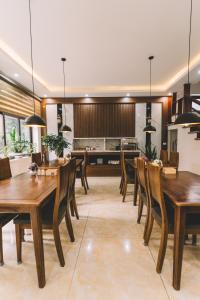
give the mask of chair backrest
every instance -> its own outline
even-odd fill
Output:
[[[57,222],[58,220],[59,212],[59,208],[62,201],[62,204],[66,204],[67,202],[67,198],[69,182],[70,164],[71,163],[66,162],[64,165],[60,166],[59,170],[58,168],[57,181],[57,188],[56,193],[54,206],[53,217],[54,222]]]
[[[161,167],[157,165],[151,164],[153,163],[148,163],[147,166],[147,178],[149,186],[148,185],[149,191],[150,200],[151,204],[151,207],[154,207],[156,203],[160,206],[161,213],[162,217],[162,221],[166,223],[166,225],[168,221],[167,219],[167,215],[165,202],[162,189],[161,180]]]
[[[170,152],[170,158],[169,162],[170,166],[174,167],[174,168],[178,169],[179,163],[179,152]]]
[[[2,180],[7,179],[12,177],[12,175],[11,171],[9,158],[2,158],[4,159],[0,159],[0,180]]]
[[[167,164],[168,162],[168,151],[166,150],[161,150],[160,153],[160,160],[162,160],[163,164]]]
[[[42,157],[41,152],[37,152],[39,153],[32,153],[31,155],[32,163],[35,163],[39,166],[43,165],[42,164]]]
[[[88,153],[86,150],[84,153],[84,158],[82,164],[82,170],[84,177],[86,174],[86,168],[88,164]]]
[[[76,172],[76,158],[74,158],[70,160],[69,165],[69,180],[68,189],[68,193],[67,197],[69,201],[74,197],[75,190],[75,186]]]
[[[147,178],[146,173],[145,160],[141,157],[139,158],[137,158],[137,172],[139,184],[141,188],[143,191],[147,191]]]

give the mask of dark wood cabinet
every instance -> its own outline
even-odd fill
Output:
[[[119,103],[97,103],[93,104],[74,104],[74,135],[76,138],[81,137],[128,137],[135,136],[135,104],[131,103],[125,103],[127,104]]]

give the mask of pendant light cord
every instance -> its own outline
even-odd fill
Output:
[[[33,71],[33,49],[32,34],[32,24],[31,9],[31,0],[29,0],[29,17],[30,33],[30,38],[31,54],[31,60],[32,76],[32,91],[33,99],[34,115],[35,113],[35,101],[34,97],[35,93],[34,78]]]
[[[190,82],[190,71],[189,73],[190,69],[190,64],[191,48],[191,37],[192,21],[192,16],[193,4],[193,0],[191,0],[190,12],[190,16],[189,27],[190,25],[189,30],[189,42],[188,57],[188,85]]]
[[[64,100],[65,98],[65,64],[64,66],[66,59],[65,58],[61,58],[61,59],[63,63],[63,76],[64,90]],[[64,120],[65,122],[63,123],[66,123],[66,112],[65,103],[64,106]]]
[[[151,96],[151,58],[150,60],[150,98]]]

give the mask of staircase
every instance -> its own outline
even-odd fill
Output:
[[[200,99],[198,98],[193,97],[192,102],[192,111],[198,113],[200,116]],[[196,136],[195,140],[200,140],[200,125],[196,126],[194,126],[190,127],[190,131],[189,134],[196,134]]]

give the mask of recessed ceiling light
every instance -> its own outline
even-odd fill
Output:
[[[172,96],[172,93],[170,92],[169,91],[168,96]]]
[[[86,94],[85,93],[85,97],[88,97],[90,95]]]
[[[14,74],[15,77],[19,77],[19,74],[17,73]]]
[[[130,97],[130,93],[127,93],[126,96],[129,97]]]
[[[200,74],[200,70],[198,70],[198,74]]]
[[[47,96],[47,94],[44,94],[45,99]]]

